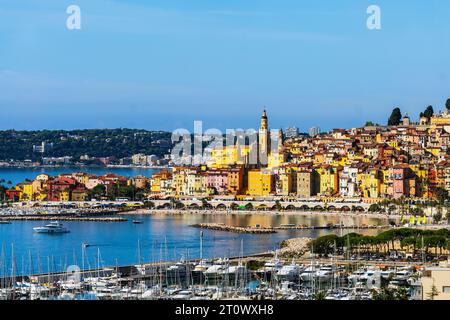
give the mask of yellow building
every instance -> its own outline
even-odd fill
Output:
[[[162,189],[162,185],[166,183],[163,182],[171,178],[171,173],[167,171],[162,171],[152,175],[150,179],[150,191],[153,193],[160,193]]]
[[[425,198],[429,198],[432,196],[430,191],[429,184],[429,170],[420,166],[421,165],[411,165],[410,163],[410,168],[415,175],[416,175],[418,183],[417,188],[417,196],[420,197]]]
[[[186,170],[189,170],[185,168],[174,168],[172,180],[172,188],[176,195],[185,195],[186,193],[186,188],[187,184],[186,183],[187,179]]]
[[[92,175],[90,175],[86,173],[75,173],[71,176],[80,184],[85,185],[88,183],[91,176]]]
[[[62,201],[70,201],[70,192],[68,191],[60,191],[59,194],[59,200]]]
[[[208,164],[208,167],[216,169],[225,168],[229,166],[242,165],[246,164],[248,160],[248,156],[250,152],[251,148],[248,146],[234,145],[236,146],[230,146],[215,148],[212,149],[211,153],[211,157],[207,164]]]
[[[296,182],[296,171],[291,167],[281,167],[278,174],[277,189],[277,194],[287,196],[291,194],[292,193],[297,192],[296,187],[297,183]]]
[[[21,191],[20,196],[20,201],[29,201],[33,200],[33,185],[30,181],[30,183],[21,183],[16,186],[16,190],[20,190]]]
[[[430,118],[430,124],[433,126],[450,126],[450,115],[447,111],[446,113],[439,114],[434,116]]]
[[[269,169],[281,167],[285,162],[285,154],[282,150],[278,152],[273,152],[269,154],[268,161],[268,167]]]
[[[188,171],[186,182],[186,191],[185,195],[196,196],[202,196],[207,195],[207,186],[206,175],[202,172],[197,172],[193,170],[189,172]]]
[[[385,169],[380,170],[381,177],[380,192],[381,197],[385,197],[389,196],[393,194],[393,181],[391,177],[391,169],[387,168]]]
[[[320,179],[320,194],[325,195],[333,195],[337,193],[339,185],[338,184],[339,179],[338,176],[338,168],[336,168],[329,166],[324,166],[322,167],[317,169]]]
[[[361,193],[364,198],[370,198],[374,199],[380,197],[381,185],[381,173],[376,169],[371,169],[366,172],[358,173],[357,180],[358,184],[360,187]]]
[[[274,179],[272,174],[270,171],[260,170],[249,170],[248,175],[247,194],[253,196],[267,196],[271,194],[274,188]]]

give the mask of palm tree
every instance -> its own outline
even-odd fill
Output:
[[[326,296],[326,292],[324,291],[319,291],[317,292],[312,296],[313,300],[325,300]]]

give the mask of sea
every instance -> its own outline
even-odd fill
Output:
[[[28,179],[33,180],[38,175],[44,173],[54,176],[65,173],[82,172],[98,175],[103,175],[109,173],[113,173],[124,176],[129,177],[141,175],[149,177],[160,169],[136,167],[106,168],[108,167],[30,167],[28,168],[0,168],[0,179],[4,179],[6,182],[10,181],[13,186]],[[6,183],[2,183],[9,187]]]

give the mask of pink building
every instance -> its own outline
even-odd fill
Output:
[[[404,164],[400,164],[393,167],[392,171],[393,191],[393,198],[399,198],[403,196],[408,197],[415,195],[415,181],[408,165]]]
[[[207,187],[215,190],[217,194],[222,194],[227,192],[228,188],[228,172],[225,170],[209,170],[207,173],[206,179],[206,183]]]

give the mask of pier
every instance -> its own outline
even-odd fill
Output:
[[[87,216],[79,216],[57,215],[16,215],[12,216],[1,216],[0,221],[41,221],[45,220],[45,221],[49,220],[56,221],[73,221],[94,222],[123,222],[128,221],[128,219],[121,217],[94,216],[89,217]]]

